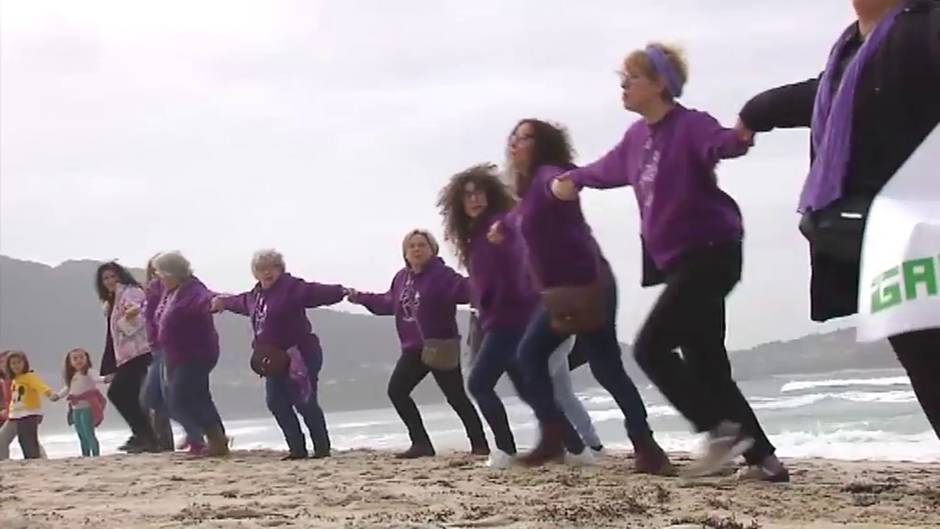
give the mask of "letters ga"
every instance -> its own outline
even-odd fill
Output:
[[[928,257],[909,260],[876,276],[872,283],[871,313],[875,314],[922,297],[938,296],[940,281],[940,254],[936,257]]]

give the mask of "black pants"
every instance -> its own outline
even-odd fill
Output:
[[[460,367],[447,371],[432,370],[420,360],[420,353],[402,352],[388,383],[388,395],[397,412],[406,425],[412,444],[433,447],[416,405],[410,395],[413,390],[430,372],[450,405],[458,415],[465,428],[472,447],[477,448],[487,447],[487,443],[479,415],[468,397],[464,387],[462,373]]]
[[[740,424],[744,432],[755,439],[755,445],[743,455],[749,464],[756,464],[775,451],[733,378],[725,343],[725,299],[740,279],[742,266],[742,250],[740,242],[712,246],[689,255],[666,273],[666,286],[639,333],[635,345],[636,360],[673,406],[701,432],[710,430],[725,419]]]
[[[153,429],[148,414],[144,412],[141,402],[141,392],[151,359],[151,354],[145,354],[129,361],[118,367],[107,393],[108,397],[130,428],[135,437],[150,439],[154,439]]]
[[[41,452],[38,435],[38,427],[42,416],[28,416],[18,419],[13,419],[16,424],[18,441],[22,451],[24,459],[37,459],[41,458]]]
[[[940,329],[921,330],[890,337],[889,340],[900,362],[907,372],[914,391],[928,420],[940,439]]]

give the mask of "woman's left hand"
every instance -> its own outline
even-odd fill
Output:
[[[125,306],[125,316],[130,319],[134,319],[139,315],[141,310],[139,305],[132,304]]]
[[[573,201],[577,199],[579,191],[574,182],[569,178],[567,172],[555,178],[551,184],[551,189],[554,196],[560,200],[565,201]]]

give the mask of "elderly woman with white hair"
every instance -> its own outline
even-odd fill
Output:
[[[287,273],[283,255],[273,250],[262,250],[255,253],[251,263],[252,272],[257,282],[251,290],[237,295],[216,297],[211,304],[214,312],[229,311],[250,317],[254,337],[252,346],[257,351],[263,347],[274,348],[289,359],[288,366],[282,373],[266,373],[266,403],[282,431],[290,451],[284,460],[303,459],[309,457],[306,442],[295,412],[303,418],[312,440],[315,459],[329,457],[331,448],[325,417],[317,397],[318,377],[324,359],[318,336],[313,331],[305,309],[337,304],[345,298],[346,292],[344,286],[308,282]]]
[[[219,358],[219,339],[210,310],[213,295],[202,282],[193,275],[189,261],[177,251],[159,254],[153,261],[153,266],[164,287],[163,293],[153,314],[159,343],[163,350],[167,373],[171,415],[180,422],[186,432],[191,452],[196,455],[223,456],[228,454],[228,443],[221,418],[210,394],[209,377]],[[203,441],[203,433],[208,441],[207,447]]]
[[[363,306],[375,315],[394,315],[402,352],[389,380],[388,395],[408,430],[412,446],[397,457],[405,459],[433,456],[435,452],[416,405],[410,395],[414,388],[430,373],[463,423],[470,441],[472,453],[476,455],[489,455],[489,449],[480,418],[466,392],[459,363],[459,337],[456,319],[456,305],[470,303],[468,279],[449,267],[438,257],[439,246],[432,234],[424,230],[411,230],[405,237],[401,247],[406,265],[394,276],[390,289],[384,293],[361,293],[349,290],[349,301]],[[436,362],[444,356],[442,364]]]

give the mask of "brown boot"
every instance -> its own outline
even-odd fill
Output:
[[[669,460],[667,455],[658,444],[650,433],[646,436],[634,438],[630,437],[634,447],[635,469],[638,473],[666,476],[671,476],[675,475],[675,469]]]
[[[517,459],[521,464],[527,466],[541,466],[551,461],[564,457],[564,424],[559,421],[541,424],[541,436],[538,445],[531,451]]]
[[[217,428],[206,432],[206,435],[208,448],[206,453],[208,457],[223,457],[229,455],[228,439],[221,428]]]

